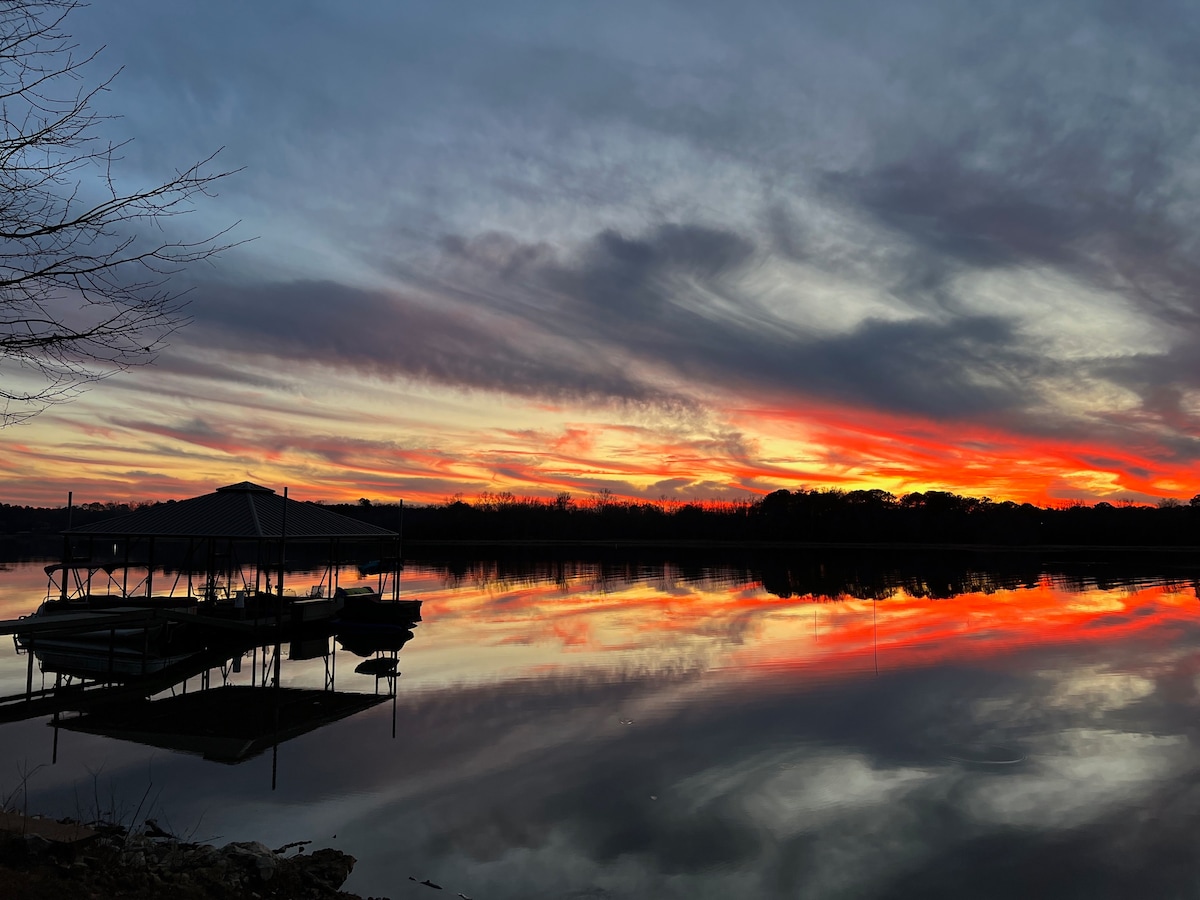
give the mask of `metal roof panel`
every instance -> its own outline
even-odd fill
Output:
[[[397,532],[354,519],[310,503],[283,497],[271,489],[249,482],[221,487],[211,493],[181,501],[167,501],[126,514],[69,530],[67,534],[102,536],[214,537],[255,539],[285,537],[289,540],[348,538],[397,537]]]

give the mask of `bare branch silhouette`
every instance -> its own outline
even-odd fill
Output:
[[[31,418],[49,406],[72,399],[92,383],[133,366],[152,362],[170,334],[186,323],[184,293],[169,282],[185,265],[207,259],[233,245],[227,229],[199,240],[175,240],[165,236],[165,220],[189,212],[196,198],[213,196],[216,184],[234,172],[213,169],[218,151],[153,186],[130,191],[118,187],[113,168],[125,143],[111,143],[100,136],[101,124],[113,118],[96,112],[93,101],[111,86],[118,73],[88,84],[85,71],[101,50],[82,55],[63,27],[67,16],[81,5],[77,0],[0,0],[0,428]]]

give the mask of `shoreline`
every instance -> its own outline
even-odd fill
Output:
[[[311,841],[298,841],[273,850],[258,842],[232,842],[220,847],[204,843],[193,843],[164,832],[150,819],[138,831],[107,823],[86,823],[0,811],[0,899],[59,900],[63,897],[102,898],[117,896],[131,900],[153,900],[165,896],[186,900],[251,900],[265,898],[297,900],[383,900],[387,898],[366,898],[340,890],[357,862],[351,855],[331,848],[310,849]]]

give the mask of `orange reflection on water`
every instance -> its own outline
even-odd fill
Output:
[[[729,665],[740,668],[893,668],[948,664],[960,661],[975,663],[1033,646],[1085,642],[1104,645],[1152,633],[1160,640],[1195,622],[1200,609],[1193,587],[1150,585],[1127,589],[1071,589],[1044,579],[1035,588],[965,593],[949,599],[914,598],[901,591],[883,601],[844,599],[837,602],[794,607],[784,615],[774,616],[756,644],[731,654]]]
[[[441,651],[469,655],[479,674],[497,674],[491,663],[529,675],[570,669],[639,670],[683,667],[744,673],[802,671],[827,679],[868,672],[996,659],[1020,649],[1080,642],[1107,644],[1152,635],[1161,642],[1194,625],[1200,608],[1193,586],[1158,584],[1116,589],[1078,589],[1044,579],[1034,587],[961,594],[949,599],[914,597],[901,590],[878,602],[850,597],[776,597],[754,582],[712,580],[685,583],[668,575],[603,582],[587,578],[521,583],[486,581],[463,585],[426,586],[422,633],[405,654]]]
[[[548,673],[609,674],[669,670],[742,672],[749,675],[792,672],[825,679],[960,662],[978,664],[1033,647],[1085,643],[1099,647],[1139,641],[1162,648],[1189,646],[1179,635],[1195,629],[1200,608],[1195,585],[1157,583],[1109,589],[1073,586],[1046,578],[1031,587],[962,593],[946,600],[917,597],[898,589],[882,600],[809,595],[780,598],[743,574],[716,569],[707,577],[687,577],[673,566],[623,569],[618,576],[586,563],[524,577],[501,576],[494,568],[478,567],[457,579],[435,569],[413,565],[405,571],[402,595],[423,601],[422,622],[404,652],[405,682],[412,685],[543,676]],[[41,563],[17,563],[0,573],[0,611],[6,619],[31,612],[46,593]],[[354,584],[354,574],[347,570],[342,582]]]

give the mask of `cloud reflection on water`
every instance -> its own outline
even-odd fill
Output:
[[[346,849],[360,859],[348,888],[366,894],[421,897],[409,874],[479,898],[546,896],[727,897],[1079,896],[1192,895],[1197,868],[1183,852],[1200,821],[1200,769],[1193,756],[1199,663],[1195,593],[1169,585],[1077,590],[1045,579],[1032,587],[925,600],[898,590],[883,601],[775,596],[741,579],[673,580],[664,575],[594,581],[451,583],[425,571],[405,580],[425,600],[424,621],[402,653],[396,741],[390,738],[390,707],[379,708],[290,742],[279,749],[280,791],[270,794],[264,759],[233,768],[81,735],[63,736],[60,765],[38,773],[34,796],[65,806],[86,765],[130,785],[152,776],[177,822],[203,821],[202,832],[279,844],[307,838]],[[31,722],[5,728],[36,764],[49,741]]]

